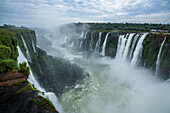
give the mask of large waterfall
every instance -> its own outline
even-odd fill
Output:
[[[30,62],[31,62],[31,58],[29,53],[28,48],[22,35],[21,34],[21,38],[23,43],[26,50],[27,57]]]
[[[105,56],[105,52],[107,40],[110,33],[109,31],[106,35],[102,48],[102,50],[101,55],[104,56]]]
[[[98,54],[99,54],[100,50],[100,46],[102,34],[102,32],[100,32],[99,35],[98,39],[95,46],[95,53]]]
[[[18,59],[18,64],[24,62],[26,62],[27,66],[29,66],[30,68],[30,75],[28,77],[28,81],[32,84],[33,84],[36,89],[42,92],[44,92],[44,95],[40,94],[42,96],[49,99],[53,104],[55,106],[56,110],[57,110],[61,113],[62,113],[62,109],[59,102],[58,103],[58,98],[56,96],[53,92],[46,92],[44,88],[43,89],[35,78],[33,74],[30,66],[29,65],[28,61],[27,60],[21,50],[19,46],[17,46],[18,51],[19,55],[17,61]],[[25,46],[26,44],[23,37],[22,36],[22,40],[24,44]],[[29,54],[28,52],[27,54]]]
[[[156,62],[156,69],[155,74],[157,77],[159,68],[160,62],[160,58],[162,50],[164,43],[166,40],[167,36],[165,36],[165,37],[162,43],[161,42],[161,46],[159,50],[159,51]]]
[[[73,63],[76,64],[82,68],[91,75],[86,78],[81,82],[72,88],[64,92],[59,98],[62,108],[65,113],[169,113],[170,111],[170,86],[169,82],[165,81],[160,81],[157,77],[153,76],[154,74],[150,71],[143,68],[138,67],[138,61],[139,61],[143,46],[143,43],[147,33],[133,33],[119,34],[114,36],[117,37],[117,50],[115,50],[116,55],[115,58],[105,57],[101,57],[96,55],[100,52],[101,47],[104,56],[106,55],[106,49],[107,41],[111,44],[115,44],[110,41],[110,37],[113,36],[110,31],[105,37],[105,39],[102,38],[102,34],[106,34],[101,32],[96,33],[99,37],[94,37],[94,33],[87,36],[87,30],[84,34],[83,38],[78,38],[79,42],[77,47],[85,50],[82,51],[85,53],[86,49],[82,48],[90,45],[93,37],[93,45],[95,45],[94,51],[95,55],[90,57],[87,58],[83,56],[85,54],[77,54],[68,50],[70,49],[53,46],[53,47],[62,51],[65,57]],[[67,47],[69,47],[72,42],[71,40]],[[91,49],[90,47],[87,49]]]
[[[145,38],[147,34],[148,33],[144,33],[139,40],[135,49],[132,59],[131,63],[132,65],[136,65],[137,64],[139,59],[138,60],[139,56],[140,55],[141,55],[143,45],[142,47],[142,45]]]

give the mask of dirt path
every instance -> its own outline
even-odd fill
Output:
[[[17,72],[8,72],[0,76],[0,86],[7,86],[12,85],[17,82],[25,80],[27,80],[27,77],[23,74],[19,72],[15,71]]]

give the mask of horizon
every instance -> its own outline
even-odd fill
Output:
[[[0,19],[0,24],[10,24],[18,26],[37,27],[53,27],[64,24],[73,23],[83,22],[106,23],[141,23],[166,24],[170,23],[170,0],[163,0],[165,1],[159,0],[104,0],[85,0],[87,1],[81,0],[57,0],[59,1],[51,0],[1,0],[0,3],[0,15],[1,21]]]

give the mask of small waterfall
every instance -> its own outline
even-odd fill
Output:
[[[33,51],[36,53],[35,45],[32,39],[32,43]]]
[[[96,43],[95,48],[95,52],[97,55],[100,51],[100,46],[102,34],[102,32],[99,33],[98,41]]]
[[[118,47],[116,55],[116,59],[121,59],[123,55],[125,47],[125,45],[127,40],[125,36],[126,35],[121,35],[119,36]]]
[[[80,44],[79,49],[83,48],[82,47],[83,41],[81,41]]]
[[[158,76],[159,67],[160,61],[161,52],[164,44],[166,40],[167,36],[165,36],[165,37],[162,43],[161,42],[161,47],[160,47],[158,55],[157,54],[156,67],[155,76]]]
[[[92,49],[93,42],[94,38],[93,35],[94,37],[94,32],[91,32],[91,36],[90,43],[90,49]]]
[[[70,46],[71,47],[73,47],[74,43],[73,41]]]
[[[130,50],[129,58],[131,61],[132,54],[137,40],[139,36],[139,34],[137,34],[134,38],[131,49]]]
[[[32,72],[31,67],[30,69],[30,73],[28,77],[28,81],[32,84],[33,84],[36,89],[42,92],[44,92],[45,95],[39,94],[42,96],[49,99],[53,104],[55,106],[56,110],[57,110],[61,113],[62,113],[62,109],[60,104],[59,103],[58,99],[54,93],[52,92],[46,92],[44,88],[42,88],[35,78]],[[29,66],[30,67],[28,62],[21,50],[19,46],[17,46],[18,51],[19,55],[17,61],[18,59],[18,64],[24,62],[26,62],[27,66]]]
[[[126,59],[128,54],[130,45],[133,37],[135,33],[131,33],[128,38],[124,52],[123,57],[123,59]]]
[[[31,58],[26,44],[24,39],[22,35],[21,34],[21,38],[25,48],[26,48],[26,52],[28,60],[31,62]]]
[[[102,49],[101,55],[104,56],[105,56],[105,49],[108,37],[110,33],[109,31],[106,36],[103,44]]]
[[[87,38],[87,34],[88,32],[86,30],[84,38],[85,40]]]
[[[148,33],[144,33],[139,40],[136,47],[131,61],[131,65],[135,66],[136,65],[138,61],[139,55],[141,55],[143,45],[142,47],[142,45],[145,38]]]
[[[84,36],[84,31],[83,31],[80,37],[78,38],[83,38]]]
[[[64,45],[67,41],[67,36],[65,36],[63,42]]]

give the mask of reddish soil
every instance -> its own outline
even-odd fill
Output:
[[[0,86],[5,86],[3,85],[7,86],[5,85],[9,86],[12,85],[17,82],[25,80],[27,80],[27,76],[25,76],[25,75],[21,73],[16,71],[17,72],[11,71],[9,72],[8,72],[0,76]]]

